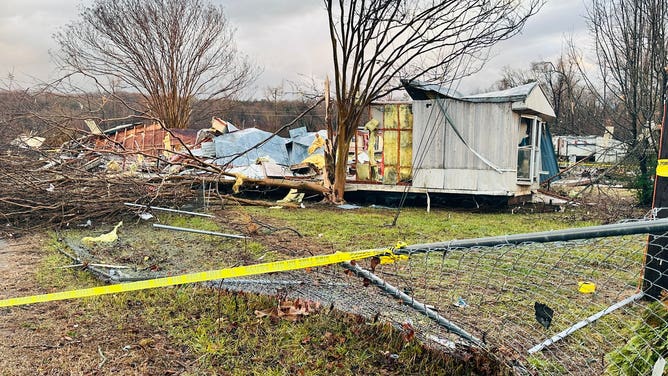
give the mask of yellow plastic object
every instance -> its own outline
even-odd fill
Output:
[[[393,252],[394,250],[403,248],[407,246],[407,243],[400,241],[392,248],[388,249],[387,253],[383,255],[379,256],[380,264],[389,264],[394,262],[407,260],[410,257],[407,255],[398,255]]]
[[[407,243],[402,241],[398,241],[393,249],[398,249],[405,248],[407,245]]]
[[[585,294],[594,293],[596,290],[596,286],[593,282],[583,281],[579,281],[578,283],[579,287],[578,291]]]
[[[113,230],[108,233],[95,237],[84,237],[81,239],[82,243],[89,245],[93,243],[110,243],[116,241],[118,238],[117,234],[117,230],[123,223],[121,220],[113,229]]]
[[[656,174],[657,175],[663,177],[668,177],[668,159],[660,159],[657,161]]]

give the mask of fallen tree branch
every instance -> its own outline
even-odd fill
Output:
[[[221,199],[226,200],[230,200],[235,202],[249,205],[269,207],[273,207],[278,206],[292,208],[298,208],[299,206],[293,203],[279,203],[267,201],[259,200],[246,199],[237,197],[230,195],[220,195]]]

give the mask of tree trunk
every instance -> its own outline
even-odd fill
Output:
[[[347,174],[347,164],[349,149],[350,137],[347,137],[346,128],[339,124],[339,132],[337,135],[337,143],[335,165],[334,175],[333,194],[334,203],[340,203],[344,202],[344,197]]]

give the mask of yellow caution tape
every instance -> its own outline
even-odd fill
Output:
[[[668,177],[668,159],[660,159],[657,161],[656,174],[657,176],[664,177]]]
[[[350,252],[338,252],[328,255],[324,255],[245,266],[173,276],[141,281],[108,285],[90,288],[23,297],[0,300],[0,307],[6,307],[46,302],[95,296],[148,289],[231,278],[309,268],[368,258],[392,253],[392,249],[376,249]]]
[[[381,256],[379,257],[380,261],[380,264],[390,264],[399,261],[407,260],[410,257],[407,255],[397,255],[392,253],[392,254]]]
[[[393,248],[389,249],[387,253],[384,255],[379,256],[380,264],[390,264],[399,261],[407,260],[410,257],[407,255],[398,255],[393,252],[394,250],[404,248],[408,245],[404,242],[399,241]]]

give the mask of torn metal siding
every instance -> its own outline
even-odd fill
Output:
[[[169,156],[169,151],[180,152],[185,150],[184,145],[190,148],[195,144],[197,134],[197,130],[189,129],[175,129],[168,131],[163,128],[160,124],[155,123],[150,125],[140,124],[136,124],[118,127],[111,130],[105,131],[103,135],[96,136],[95,143],[95,148],[102,151],[116,151],[139,152],[155,157],[162,156]]]
[[[327,131],[323,130],[316,132],[307,132],[305,128],[297,128],[294,133],[292,129],[290,133],[291,138],[286,141],[286,145],[289,155],[289,165],[293,165],[301,163],[310,155],[308,152],[309,147],[313,144],[317,133],[322,139],[327,139]],[[313,154],[325,155],[324,154],[323,148],[317,148]]]

